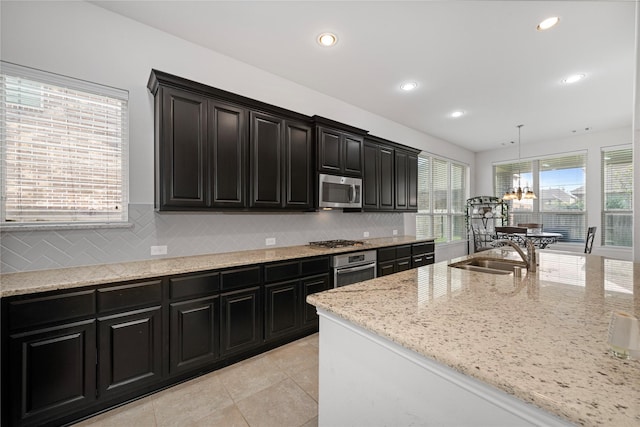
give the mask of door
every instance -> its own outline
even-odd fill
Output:
[[[299,324],[299,281],[295,280],[287,282],[274,284],[265,286],[265,317],[266,321],[265,330],[265,341],[295,332]]]
[[[251,177],[251,207],[278,208],[282,206],[282,172],[283,163],[282,136],[283,120],[273,116],[261,113],[251,112],[250,147]]]
[[[318,171],[334,174],[340,174],[342,171],[342,158],[341,133],[330,129],[320,127],[318,130]]]
[[[363,150],[364,163],[363,166],[363,196],[362,201],[364,209],[373,210],[377,210],[379,207],[378,203],[379,191],[379,183],[380,179],[379,172],[379,146],[365,143]]]
[[[302,299],[301,304],[303,308],[302,313],[302,326],[305,327],[318,326],[318,317],[316,307],[306,302],[306,296],[329,289],[330,286],[329,275],[325,274],[319,276],[308,278],[302,280]]]
[[[285,163],[284,189],[285,201],[284,208],[307,209],[311,209],[313,202],[313,179],[314,172],[312,160],[313,156],[312,131],[311,127],[296,123],[290,122],[286,122],[284,147]]]
[[[235,292],[224,293],[220,296],[221,312],[221,355],[224,356],[253,348],[262,343],[262,328],[260,298],[260,287],[254,287],[248,289]]]
[[[162,138],[160,150],[162,168],[157,176],[162,179],[160,210],[164,207],[185,207],[202,208],[207,206],[208,183],[206,178],[207,172],[207,101],[205,97],[176,89],[168,88],[163,88],[162,107]]]
[[[407,157],[407,209],[417,211],[418,207],[418,161],[417,156],[413,154],[409,154]]]
[[[170,304],[170,357],[169,364],[171,373],[184,372],[214,362],[219,356],[218,344],[219,328],[218,297],[214,296]]]
[[[395,150],[395,208],[398,210],[406,210],[408,206],[407,201],[407,154],[401,151]]]
[[[161,309],[158,305],[149,308],[98,318],[99,336],[99,357],[98,390],[101,397],[127,392],[159,380],[161,375],[161,353],[162,349],[161,330]]]
[[[211,155],[211,164],[210,175],[212,182],[212,206],[226,208],[242,208],[247,206],[246,199],[246,159],[247,153],[246,146],[245,119],[247,111],[232,105],[210,100],[208,105],[209,115],[209,144]]]
[[[383,210],[392,210],[395,208],[394,203],[394,184],[395,180],[394,173],[394,150],[384,147],[380,147],[380,178],[379,201],[379,208]]]
[[[95,319],[84,321],[12,335],[9,339],[10,380],[11,423],[17,425],[42,425],[47,421],[78,410],[96,400],[96,344]]]
[[[361,177],[363,168],[362,166],[363,160],[362,161],[363,151],[363,138],[346,134],[343,135],[344,155],[344,163],[342,171],[345,175],[349,175]]]

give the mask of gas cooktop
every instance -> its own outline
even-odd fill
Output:
[[[328,241],[323,241],[309,242],[309,245],[312,246],[326,248],[338,248],[356,246],[360,246],[364,245],[364,241],[346,240],[326,240]]]

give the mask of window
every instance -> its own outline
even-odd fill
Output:
[[[632,148],[625,149],[603,150],[601,154],[602,188],[602,246],[615,246],[632,247],[633,210],[632,199],[633,177]]]
[[[538,223],[543,225],[545,231],[562,233],[563,237],[559,241],[570,242],[584,242],[586,230],[585,188],[586,180],[586,152],[553,157],[548,157],[516,163],[500,164],[494,165],[494,184],[495,194],[501,195],[510,188],[519,186],[532,188],[538,199],[524,199],[511,201],[509,224],[514,225],[521,223]]]
[[[0,132],[1,136],[0,157],[2,168],[0,195],[2,200],[0,214],[2,225],[18,223],[121,222],[127,220],[126,162],[128,106],[128,93],[124,91],[11,64],[0,61]]]
[[[416,216],[416,233],[418,238],[434,237],[436,242],[448,242],[466,239],[466,234],[464,218],[466,200],[468,196],[467,183],[467,166],[421,153],[418,159],[418,212]]]

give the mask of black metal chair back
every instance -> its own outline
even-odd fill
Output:
[[[595,235],[597,228],[598,227],[594,226],[588,228],[585,244],[584,253],[589,254],[592,252],[593,240],[594,242]]]

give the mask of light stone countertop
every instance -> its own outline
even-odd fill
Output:
[[[5,297],[87,286],[136,280],[172,275],[279,261],[371,249],[434,240],[431,238],[417,239],[413,236],[398,236],[385,238],[363,239],[365,245],[331,249],[316,248],[306,245],[286,247],[280,247],[204,255],[154,259],[150,260],[33,271],[27,272],[0,274],[0,297]]]
[[[538,252],[539,271],[523,273],[521,280],[510,275],[494,275],[448,267],[448,261],[311,295],[307,298],[308,302],[380,336],[486,383],[580,426],[640,426],[640,361],[618,359],[609,354],[606,339],[611,310],[621,310],[640,317],[640,264],[590,255],[544,250]],[[477,255],[501,258],[520,259],[513,250],[494,249]]]

